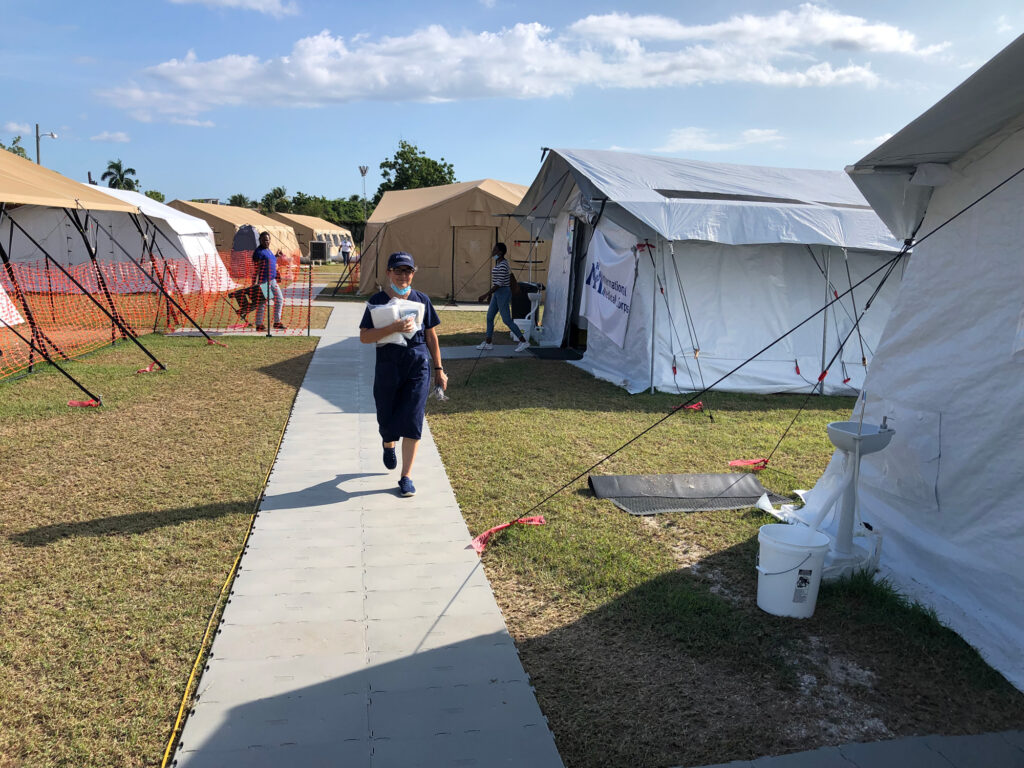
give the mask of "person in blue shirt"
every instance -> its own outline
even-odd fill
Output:
[[[388,287],[370,297],[360,324],[360,341],[367,344],[376,343],[392,333],[413,334],[406,346],[390,343],[377,345],[374,385],[373,389],[379,430],[382,440],[384,465],[388,470],[397,468],[396,444],[401,437],[402,469],[398,483],[400,495],[408,497],[416,494],[411,475],[421,435],[425,409],[433,370],[442,389],[446,389],[448,380],[442,366],[440,348],[435,328],[440,322],[429,297],[411,287],[416,268],[412,255],[405,252],[397,252],[390,255],[387,266]],[[370,307],[387,304],[397,298],[424,304],[422,327],[418,331],[415,317],[405,317],[383,327],[374,327]]]
[[[273,296],[274,305],[273,314],[273,327],[277,329],[285,329],[282,318],[284,299],[282,290],[277,282],[277,256],[270,249],[271,235],[267,232],[261,232],[259,239],[259,246],[253,253],[253,261],[255,265],[255,282],[254,287],[258,287],[256,314],[256,331],[261,332],[266,330],[264,323],[264,312],[269,294],[264,292],[269,285],[269,291]]]

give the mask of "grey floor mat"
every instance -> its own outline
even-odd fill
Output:
[[[754,506],[761,495],[767,493],[773,506],[791,500],[764,488],[756,476],[749,473],[725,473],[721,474],[681,474],[606,476],[589,476],[589,485],[598,498],[607,498],[620,508],[633,515],[648,515],[667,512],[683,512],[742,509]]]
[[[530,347],[528,351],[535,357],[539,359],[552,360],[568,360],[572,361],[582,359],[583,354],[577,350],[569,348],[558,348]]]

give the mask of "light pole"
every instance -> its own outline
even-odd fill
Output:
[[[36,153],[36,160],[37,164],[40,164],[40,139],[43,137],[48,137],[53,139],[57,139],[59,135],[54,132],[40,133],[39,125],[37,122],[35,125]]]
[[[368,170],[368,166],[360,164],[359,169],[362,179],[362,193],[363,201],[364,223],[363,235],[360,246],[362,251],[362,245],[365,240],[365,234],[367,215],[366,192],[366,185],[365,180]]]

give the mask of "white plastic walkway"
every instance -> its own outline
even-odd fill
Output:
[[[396,494],[398,472],[384,470],[372,399],[374,348],[358,342],[357,327],[363,304],[337,303],[303,383],[205,673],[200,681],[198,701],[185,726],[174,763],[183,768],[299,766],[307,767],[518,766],[562,766],[552,737],[490,589],[428,429],[424,435],[414,473],[418,495],[403,499]]]

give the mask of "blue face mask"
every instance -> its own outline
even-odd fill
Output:
[[[392,291],[400,296],[404,296],[410,293],[411,289],[411,286],[407,286],[403,289],[396,287],[392,281],[390,284]]]

